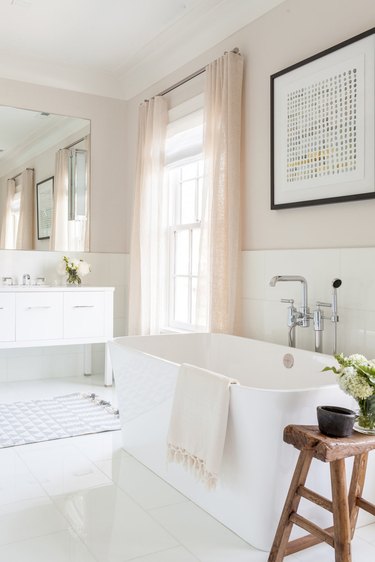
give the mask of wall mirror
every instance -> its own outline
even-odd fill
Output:
[[[4,106],[0,106],[0,249],[47,250],[70,251],[89,251],[90,166],[90,120]]]

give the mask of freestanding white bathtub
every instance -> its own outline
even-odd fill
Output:
[[[353,407],[353,402],[336,386],[334,374],[320,372],[323,367],[334,362],[333,357],[249,339],[219,334],[175,334],[169,335],[116,338],[110,345],[121,418],[124,449],[253,546],[262,550],[269,550],[293,472],[298,452],[283,442],[283,428],[289,424],[316,424],[316,406],[326,404]],[[176,377],[181,363],[190,363],[237,379],[241,384],[231,386],[230,407],[222,467],[218,488],[213,492],[208,491],[178,464],[166,465],[166,438]],[[320,462],[315,460],[306,485],[329,497],[329,468]],[[300,513],[327,527],[332,524],[329,515],[316,506],[302,499]],[[365,497],[372,501],[375,496],[374,464],[371,455]]]

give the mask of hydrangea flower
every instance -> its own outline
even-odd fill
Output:
[[[331,370],[337,375],[340,388],[348,394],[358,401],[365,400],[375,394],[375,363],[369,360],[364,356],[360,354],[353,354],[347,357],[342,354],[334,356],[340,367],[325,367],[323,371]]]

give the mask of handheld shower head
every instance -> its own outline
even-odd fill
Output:
[[[337,290],[342,284],[341,279],[335,278],[332,282],[332,289],[333,287],[332,294],[332,313],[331,320],[334,324],[334,335],[333,352],[334,356],[337,352],[337,325],[339,321],[337,306]]]

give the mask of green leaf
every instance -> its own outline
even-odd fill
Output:
[[[339,374],[340,371],[334,366],[327,366],[323,368],[321,372],[332,371],[336,374]]]
[[[375,368],[370,366],[360,365],[362,366],[357,366],[357,370],[364,374],[371,384],[375,385]]]

